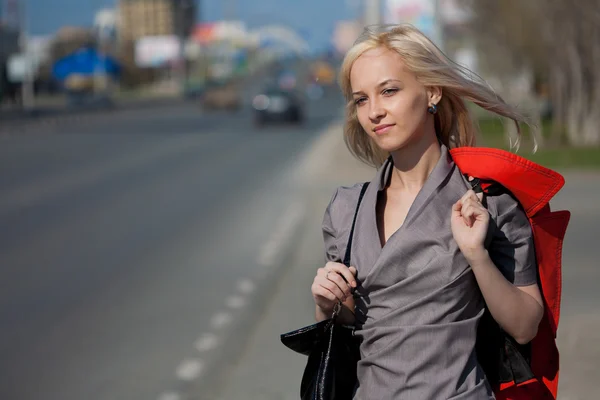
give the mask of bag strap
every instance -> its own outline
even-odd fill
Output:
[[[365,182],[362,187],[359,196],[358,200],[353,219],[352,227],[351,228],[347,245],[345,255],[343,260],[343,264],[350,268],[351,250],[352,242],[357,216],[361,202],[367,189],[369,182]]]
[[[464,173],[464,177],[470,187],[477,193],[483,193],[488,196],[497,196],[508,192],[506,188],[505,188],[497,182],[492,180],[482,179],[476,177],[471,181],[469,181],[469,175]],[[486,184],[486,188],[484,190],[481,184]]]

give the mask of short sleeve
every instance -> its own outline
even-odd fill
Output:
[[[503,194],[499,196],[492,196],[487,198],[489,207],[495,226],[489,247],[490,256],[505,278],[516,286],[528,286],[538,282],[537,273],[537,267],[532,229],[528,218],[519,203],[509,194]]]
[[[339,188],[338,188],[333,195],[325,211],[322,224],[322,229],[324,241],[325,255],[326,262],[341,262],[341,259],[337,245],[337,232],[333,224],[332,214],[334,213],[335,202],[338,196]]]

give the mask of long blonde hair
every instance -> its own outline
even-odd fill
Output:
[[[526,117],[522,115],[513,107],[509,105],[477,75],[452,61],[430,40],[416,28],[408,24],[399,25],[378,27],[367,27],[354,45],[347,53],[342,64],[340,76],[340,85],[347,102],[346,109],[346,119],[344,129],[344,140],[352,154],[359,159],[375,167],[380,166],[389,155],[380,149],[364,131],[358,120],[355,104],[353,100],[350,78],[350,71],[355,61],[364,53],[369,50],[382,47],[396,52],[402,57],[405,67],[414,74],[421,83],[428,87],[439,86],[442,90],[442,97],[435,115],[435,126],[437,134],[442,143],[448,147],[474,146],[477,133],[465,100],[471,101],[484,109],[514,121],[520,138],[520,122],[529,123]]]

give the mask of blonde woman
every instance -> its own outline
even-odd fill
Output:
[[[488,198],[484,207],[481,197],[471,190],[450,156],[449,148],[475,145],[475,131],[465,102],[469,101],[519,124],[524,118],[485,85],[473,79],[469,73],[446,58],[439,49],[420,32],[411,26],[397,26],[380,32],[369,30],[346,55],[341,70],[341,86],[348,103],[344,136],[347,144],[354,156],[378,168],[360,203],[351,249],[352,265],[348,267],[341,263],[362,184],[337,189],[325,213],[323,225],[327,264],[319,269],[311,287],[318,321],[328,318],[337,302],[343,301],[342,322],[355,325],[360,342],[361,359],[357,366],[358,381],[354,397],[360,399],[492,399],[495,394],[478,361],[475,349],[478,324],[484,314],[485,304],[498,325],[519,343],[528,343],[534,337],[543,314],[543,304],[537,281],[537,270],[530,224],[518,203],[508,194]]]

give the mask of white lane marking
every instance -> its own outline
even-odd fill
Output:
[[[245,306],[246,302],[246,301],[243,297],[239,296],[230,296],[226,301],[226,305],[231,308],[235,309],[239,309]]]
[[[176,371],[176,375],[178,379],[186,381],[191,381],[196,379],[200,376],[203,371],[204,364],[201,360],[197,359],[186,359],[179,365]]]
[[[257,261],[259,265],[265,266],[269,266],[273,265],[276,257],[279,243],[275,238],[275,240],[271,239],[263,246],[260,253]]]
[[[181,396],[178,393],[174,392],[165,392],[159,396],[157,400],[181,400]]]
[[[232,321],[232,317],[229,313],[223,312],[219,312],[212,317],[210,323],[211,327],[215,329],[219,329],[227,325]]]
[[[253,282],[249,279],[245,279],[238,282],[237,287],[239,291],[245,294],[249,294],[253,292],[255,290],[255,286]]]
[[[194,346],[199,352],[203,352],[211,350],[215,348],[219,345],[220,340],[218,336],[211,333],[207,333],[202,336],[195,341]]]
[[[278,253],[278,250],[282,248],[282,245],[290,240],[295,226],[304,218],[306,211],[303,203],[299,202],[291,204],[288,208],[282,215],[277,224],[269,240],[262,247],[257,260],[258,264],[266,267],[275,265]]]

